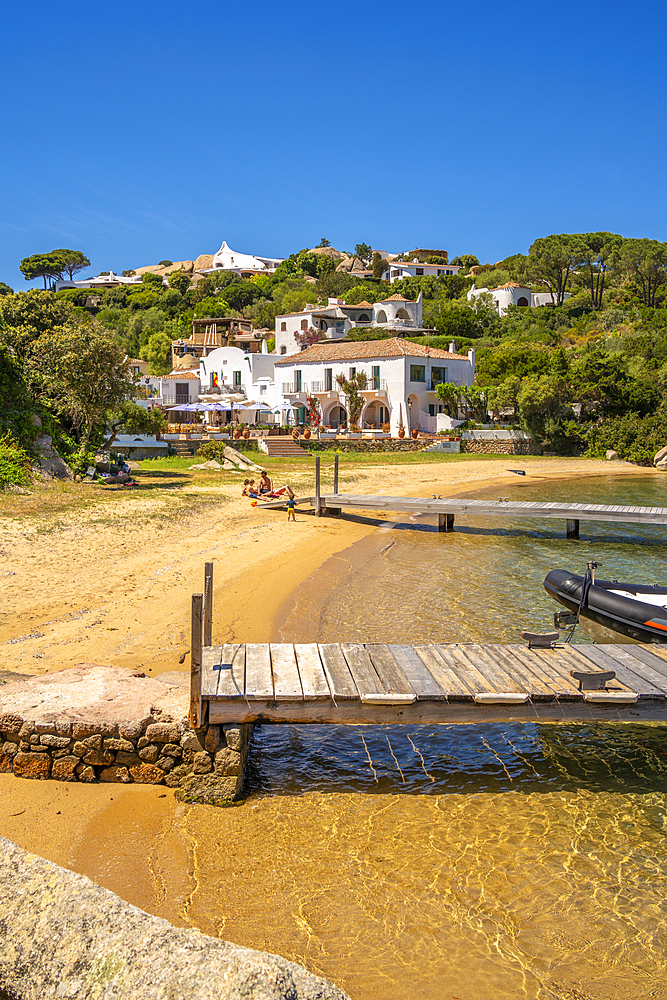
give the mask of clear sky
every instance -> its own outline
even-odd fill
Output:
[[[477,255],[484,263],[527,250],[534,238],[551,233],[599,230],[667,240],[667,202],[664,197],[667,6],[660,3],[601,2],[451,3],[441,0],[308,3],[152,2],[56,6],[39,1],[3,7],[1,80],[4,103],[0,165],[0,279],[18,290],[29,287],[17,267],[24,256],[61,247],[84,250],[95,274],[216,252],[223,239],[238,251],[283,256],[327,238],[341,250],[362,241],[393,253],[418,246]]]

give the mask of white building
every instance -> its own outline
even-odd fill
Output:
[[[201,394],[239,395],[253,402],[265,402],[269,406],[275,405],[281,397],[275,391],[274,363],[276,359],[275,355],[260,353],[247,353],[236,347],[227,346],[215,349],[207,357],[200,359],[200,376]]]
[[[312,306],[298,313],[278,315],[275,321],[275,352],[280,355],[290,355],[299,347],[294,335],[314,329],[324,333],[327,339],[336,340],[343,339],[352,328],[369,328],[380,327],[398,335],[418,335],[426,332],[422,325],[422,293],[415,302],[397,294],[374,304],[364,301],[355,305],[346,305],[342,299],[329,298],[327,307]]]
[[[414,428],[435,433],[438,413],[444,410],[436,394],[436,385],[441,382],[450,382],[457,385],[472,385],[475,372],[475,354],[471,349],[467,356],[456,354],[452,343],[450,351],[438,350],[397,338],[383,340],[339,343],[318,343],[299,353],[275,360],[276,389],[287,399],[304,407],[301,419],[304,419],[308,395],[317,398],[320,402],[323,424],[334,428],[347,423],[345,396],[335,380],[341,375],[348,379],[361,372],[367,375],[367,388],[360,393],[365,399],[360,421],[362,427],[378,428],[389,422],[392,434],[396,435],[401,424],[408,434]]]
[[[408,262],[393,260],[387,263],[387,270],[383,272],[382,279],[393,283],[404,278],[413,277],[439,277],[445,275],[457,275],[460,270],[460,265],[420,263],[416,258],[412,261]]]
[[[137,398],[136,402],[148,408],[154,405],[168,407],[180,404],[197,402],[200,390],[200,380],[198,374],[191,371],[184,371],[161,376],[143,376],[139,378],[139,388],[143,388],[142,394],[143,398]]]
[[[272,258],[242,253],[232,250],[224,240],[217,254],[213,254],[212,267],[203,269],[201,273],[210,274],[218,270],[232,271],[243,276],[252,276],[258,274],[272,274],[283,260],[282,258]]]
[[[141,276],[132,276],[126,277],[110,272],[108,274],[90,278],[78,280],[57,280],[54,284],[54,288],[56,292],[68,289],[96,289],[100,290],[108,288],[114,288],[123,285],[127,285],[134,286],[143,284]],[[167,284],[166,279],[163,279],[163,284]]]
[[[501,316],[506,314],[509,306],[530,307],[535,308],[539,306],[553,304],[550,292],[535,293],[529,288],[513,282],[508,282],[493,289],[483,288],[477,288],[474,284],[467,294],[467,298],[469,302],[474,298],[483,294],[488,294],[493,298],[496,308]],[[565,293],[565,298],[570,299],[570,293]]]

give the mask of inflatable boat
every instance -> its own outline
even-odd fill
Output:
[[[595,579],[595,564],[591,563],[585,577],[563,570],[551,570],[543,582],[547,593],[569,611],[570,615],[554,614],[554,625],[562,629],[574,624],[577,619],[584,632],[597,642],[628,643],[667,643],[667,587],[629,584]]]

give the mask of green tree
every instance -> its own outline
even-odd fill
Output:
[[[142,360],[150,361],[152,375],[166,375],[172,370],[171,353],[172,337],[164,330],[159,330],[150,334],[140,349],[139,353]]]
[[[473,254],[465,254],[453,258],[450,264],[460,266],[463,270],[468,271],[473,266],[478,266],[480,263],[479,259]]]
[[[51,253],[37,254],[24,258],[19,265],[19,269],[24,275],[25,281],[31,281],[43,277],[45,291],[47,287],[47,278],[49,282],[62,279],[68,263],[59,251],[52,251]]]
[[[625,239],[620,250],[620,264],[628,277],[635,280],[641,289],[644,305],[648,307],[655,307],[657,290],[667,283],[667,245],[656,240],[644,239]]]
[[[386,263],[378,251],[373,253],[372,264],[373,277],[377,279],[381,279],[383,274],[387,267]]]
[[[354,254],[363,264],[369,266],[371,262],[373,253],[372,248],[369,244],[362,243],[355,245]]]
[[[0,295],[10,295],[14,294],[14,290],[7,284],[3,282],[0,282]]]
[[[109,332],[94,319],[89,324],[71,323],[57,331],[44,334],[33,345],[31,352],[31,364],[40,385],[42,399],[55,413],[69,418],[82,449],[86,451],[95,428],[101,430],[109,413],[130,398],[135,382],[127,356]]]
[[[366,374],[363,372],[358,372],[351,378],[347,378],[342,375],[336,376],[336,382],[345,395],[349,426],[354,427],[358,426],[359,419],[364,404],[364,400],[360,393],[367,387],[368,381]]]
[[[66,249],[59,249],[51,252],[60,256],[63,265],[64,271],[68,274],[71,281],[75,280],[73,275],[91,266],[91,262],[81,251]]]
[[[300,273],[313,277],[317,277],[319,263],[322,255],[317,255],[306,249],[302,249],[296,256],[296,264]]]
[[[581,260],[585,248],[579,235],[558,234],[536,239],[529,249],[529,273],[536,281],[549,287],[553,305],[562,306],[570,274]]]
[[[510,375],[497,385],[488,387],[487,390],[487,404],[495,419],[499,417],[503,411],[513,410],[516,413],[518,405],[517,398],[521,385],[521,379],[515,375]]]
[[[317,248],[324,248],[332,246],[329,240],[325,238],[321,238],[320,242],[317,244]]]
[[[146,272],[141,276],[142,284],[148,286],[149,288],[161,291],[164,286],[162,276],[156,274],[151,272]]]
[[[168,277],[168,281],[169,287],[175,289],[182,294],[183,294],[189,289],[191,281],[189,276],[181,269],[178,270],[171,273]]]
[[[436,385],[436,394],[438,398],[444,406],[446,412],[452,419],[457,419],[459,407],[459,396],[458,387],[449,382],[441,382]]]
[[[10,346],[23,364],[32,342],[45,332],[60,329],[73,313],[71,303],[47,291],[35,289],[26,292],[19,292],[11,296],[7,295],[0,298],[0,340]]]
[[[158,266],[162,267],[166,267],[170,266],[174,263],[170,260],[164,259],[166,260],[161,260],[158,264]]]
[[[623,240],[621,236],[607,232],[597,232],[593,233],[581,234],[581,255],[577,267],[585,272],[587,285],[590,292],[593,309],[601,309],[607,275],[617,265]]]
[[[119,433],[144,434],[154,435],[166,429],[167,421],[163,413],[155,407],[148,409],[140,406],[132,400],[126,400],[107,414],[108,422],[107,432],[108,436],[103,446],[106,449],[110,448]]]
[[[337,265],[337,261],[333,256],[322,254],[317,256],[316,273],[318,280],[325,276],[334,272]]]

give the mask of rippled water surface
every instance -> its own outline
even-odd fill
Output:
[[[356,1000],[500,1000],[601,1000],[609,998],[667,998],[667,730],[661,725],[493,725],[476,726],[262,727],[254,735],[247,800],[220,820],[214,811],[197,812],[197,883],[189,915],[206,931],[289,956],[339,983]],[[409,641],[418,639],[516,641],[522,626],[548,627],[555,607],[541,588],[550,568],[582,570],[589,558],[599,559],[603,576],[653,583],[666,581],[667,529],[583,523],[579,542],[564,541],[564,523],[459,518],[454,534],[439,535],[427,518],[381,529],[330,561],[303,586],[282,616],[278,639],[301,640]],[[517,498],[667,505],[667,477],[517,487]]]
[[[558,568],[583,573],[589,560],[599,561],[599,578],[667,584],[667,526],[581,521],[580,540],[565,540],[565,520],[474,517],[467,515],[457,516],[453,533],[438,533],[433,517],[406,518],[393,527],[387,526],[333,558],[298,590],[296,601],[284,611],[280,635],[291,642],[296,632],[311,641],[463,641],[516,642],[523,628],[543,630],[552,627],[553,612],[559,607],[545,593],[542,582],[549,570]],[[505,487],[502,495],[523,501],[549,500],[667,507],[667,477],[646,476],[518,485],[512,491]],[[498,491],[485,490],[474,496],[499,498]],[[579,629],[576,642],[590,641]]]

